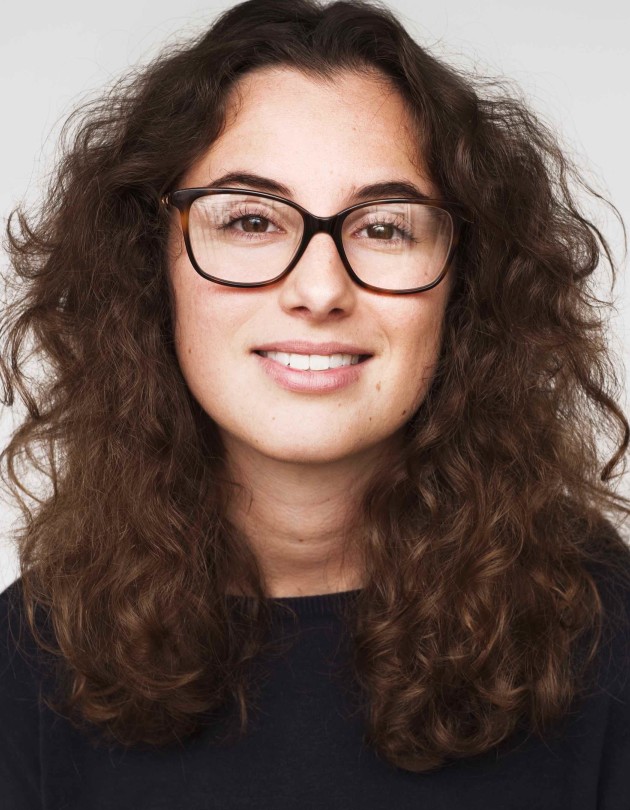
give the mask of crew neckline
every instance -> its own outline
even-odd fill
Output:
[[[352,590],[315,595],[280,597],[271,597],[265,601],[272,603],[272,607],[290,608],[300,617],[318,616],[336,614],[359,595],[362,589],[352,589]],[[241,596],[232,594],[227,596],[233,603],[246,602],[254,597]]]

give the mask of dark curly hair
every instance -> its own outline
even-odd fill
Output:
[[[175,355],[166,247],[172,220],[159,200],[223,131],[227,94],[244,72],[283,64],[325,80],[339,71],[379,72],[398,90],[413,117],[418,148],[442,197],[462,206],[467,218],[460,237],[437,370],[424,401],[406,425],[406,443],[395,463],[376,471],[360,502],[365,583],[346,617],[353,642],[352,666],[369,743],[389,762],[412,771],[427,771],[454,757],[469,757],[496,745],[519,728],[550,734],[585,685],[603,637],[605,605],[596,575],[627,577],[629,550],[610,518],[630,513],[630,504],[611,484],[628,448],[629,425],[618,403],[620,386],[606,338],[605,311],[592,286],[598,265],[617,271],[606,240],[576,204],[576,188],[589,190],[550,130],[505,83],[467,76],[435,58],[412,39],[392,13],[378,5],[353,0],[324,4],[309,0],[249,0],[226,11],[196,40],[167,50],[145,68],[122,79],[103,97],[76,110],[64,127],[60,162],[40,209],[13,211],[7,229],[12,271],[6,281],[12,297],[1,318],[4,404],[21,399],[28,411],[2,455],[3,477],[24,510],[25,524],[15,537],[29,627],[59,666],[59,692],[48,700],[78,727],[125,745],[164,744],[196,734],[210,714],[234,700],[242,733],[255,695],[252,662],[270,641],[271,604],[258,562],[243,536],[225,515],[230,482],[219,432],[187,389]],[[233,579],[246,583],[250,595],[234,613],[225,585]],[[39,496],[25,478],[34,470],[47,476],[51,490]],[[28,373],[33,359],[47,370],[44,376]],[[39,614],[49,622],[50,634],[40,632]],[[603,463],[602,438],[613,455]]]

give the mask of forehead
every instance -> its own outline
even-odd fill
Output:
[[[294,189],[318,197],[326,189],[336,188],[341,194],[346,187],[395,178],[411,180],[421,185],[428,194],[435,191],[422,164],[418,136],[414,131],[412,118],[400,94],[386,78],[375,73],[339,72],[326,79],[309,75],[287,66],[253,70],[240,79],[229,94],[223,131],[196,166],[195,181],[209,182],[220,175],[237,169],[275,178]]]

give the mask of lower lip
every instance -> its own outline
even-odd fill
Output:
[[[264,371],[280,386],[290,391],[315,393],[336,391],[358,381],[363,369],[371,358],[365,360],[354,365],[346,366],[319,371],[302,371],[293,369],[270,358],[254,353],[255,356],[261,364]]]

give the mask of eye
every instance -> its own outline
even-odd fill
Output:
[[[260,213],[256,212],[239,211],[229,215],[226,222],[225,221],[221,229],[241,231],[245,233],[260,234],[277,232],[281,229],[275,225],[272,220]]]
[[[385,242],[390,241],[404,240],[407,241],[412,239],[412,233],[409,227],[404,221],[399,218],[393,221],[389,221],[373,216],[371,220],[363,222],[354,232],[356,237],[360,239],[376,240]]]
[[[389,240],[393,238],[397,230],[392,223],[376,223],[367,226],[363,229],[367,231],[367,235],[372,238]]]

